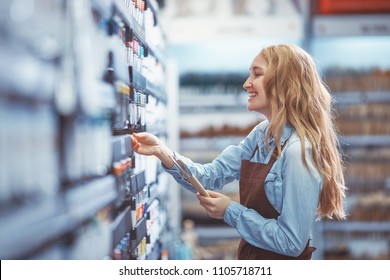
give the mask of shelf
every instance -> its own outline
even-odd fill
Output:
[[[116,106],[115,93],[113,86],[111,84],[104,82],[96,81],[96,86],[97,84],[96,90],[96,94],[100,96],[99,101],[100,101],[97,107],[103,110],[114,110],[115,106]]]
[[[115,189],[115,181],[113,176],[108,176],[101,179],[97,179],[73,188],[62,194],[60,193],[54,197],[48,197],[42,200],[14,209],[10,209],[5,213],[0,213],[0,249],[0,259],[15,259],[22,258],[48,243],[72,230],[86,220],[93,216],[101,209],[114,200],[117,195]]]
[[[135,126],[137,127],[125,129],[126,128],[120,128],[122,129],[117,128],[113,128],[113,130],[112,131],[114,136],[127,135],[131,135],[133,133],[144,132],[145,130],[145,128],[143,128],[139,125]]]
[[[157,46],[147,40],[145,40],[145,43],[147,47],[149,50],[158,61],[164,65],[165,65],[166,59],[166,55],[163,50],[162,50]]]
[[[371,103],[390,103],[390,92],[345,92],[343,93],[334,93],[332,94],[335,101],[334,105],[336,108],[339,107],[343,107],[353,105],[357,105]]]
[[[246,106],[245,104],[242,104],[238,105],[220,105],[200,106],[180,106],[180,114],[193,114],[214,113],[219,112],[221,113],[225,113],[236,112],[234,113],[246,112],[248,111]]]
[[[127,207],[115,220],[112,225],[113,231],[113,249],[121,241],[123,237],[125,237],[127,233],[129,233],[132,226],[132,215],[130,207]]]
[[[390,35],[390,15],[386,14],[377,14],[373,15],[335,15],[317,16],[313,17],[313,36],[318,38],[319,37],[342,36],[373,36]]]
[[[124,135],[122,136],[113,136],[113,160],[114,162],[118,162],[123,159],[127,159],[131,155],[132,151],[131,140],[130,135]]]
[[[167,100],[165,88],[160,87],[158,86],[146,79],[146,83],[145,90],[146,92],[152,95],[157,99],[165,103],[167,102]]]
[[[247,103],[245,93],[241,94],[214,94],[204,95],[182,96],[180,99],[180,113],[185,113],[189,114],[194,113],[219,112],[242,112],[247,111],[246,107]],[[334,101],[334,105],[336,108],[369,103],[390,103],[390,92],[337,92],[332,94]]]
[[[141,220],[137,223],[136,227],[132,229],[130,233],[131,241],[131,248],[134,249],[138,246],[144,237],[146,237],[147,232],[146,223],[146,218],[144,217],[140,219]]]
[[[220,112],[247,112],[247,96],[243,91],[242,94],[219,93],[201,94],[194,94],[182,96],[180,98],[180,113],[189,114],[195,113]]]
[[[357,135],[353,136],[340,136],[339,139],[340,143],[344,148],[348,148],[353,147],[351,148],[360,147],[385,147],[390,146],[390,135]]]
[[[240,143],[246,136],[224,136],[222,137],[194,137],[190,138],[182,139],[180,145],[182,151],[221,151],[229,145],[236,145]]]
[[[113,57],[115,57],[113,65],[113,68],[114,80],[118,81],[116,80],[122,81],[128,85],[130,85],[131,81],[130,74],[132,71],[129,66],[122,63],[120,57],[116,56]]]
[[[226,240],[241,239],[241,237],[237,231],[236,229],[230,227],[224,226],[217,227],[209,226],[207,227],[195,227],[194,230],[198,238],[200,245],[206,245],[215,244],[215,242],[217,242],[221,240]]]
[[[161,246],[159,242],[156,242],[156,243],[153,248],[149,255],[147,257],[148,260],[157,260],[161,259],[161,253],[162,251]]]
[[[134,196],[143,190],[143,189],[146,185],[145,178],[145,171],[142,171],[138,173],[131,176],[131,194]]]
[[[143,28],[138,24],[131,14],[129,9],[125,4],[124,0],[113,0],[115,7],[119,12],[122,16],[128,26],[132,29],[135,34],[136,37],[144,43],[145,43],[145,36]]]
[[[132,67],[130,65],[130,81],[135,89],[145,92],[152,95],[160,101],[166,102],[166,94],[165,89],[158,86],[151,82],[144,76],[139,72]]]
[[[4,95],[13,98],[19,97],[21,100],[33,102],[41,101],[48,102],[52,101],[58,72],[56,69],[57,65],[43,61],[34,56],[27,51],[20,50],[20,46],[16,47],[5,42],[0,45],[0,61],[2,62],[0,65],[0,79],[1,89],[0,96]],[[45,76],[41,74],[45,72]]]
[[[92,7],[94,7],[103,17],[108,18],[110,17],[111,10],[112,4],[112,0],[91,0]]]
[[[130,67],[129,73],[130,71],[130,81],[133,87],[141,91],[146,88],[146,78],[132,66],[128,66]]]
[[[124,123],[121,113],[134,113],[136,105],[138,116],[155,121],[153,129],[161,134],[166,134],[165,121],[165,116],[167,102],[166,81],[156,74],[164,76],[166,71],[164,45],[158,41],[163,34],[158,25],[152,27],[152,11],[156,24],[158,17],[158,4],[156,0],[145,0],[148,9],[145,15],[149,16],[151,33],[138,18],[139,10],[132,15],[126,0],[91,0],[83,6],[69,1],[54,5],[61,22],[42,20],[53,10],[39,7],[30,11],[29,20],[34,26],[13,32],[11,18],[2,20],[9,25],[0,35],[4,42],[0,46],[0,105],[12,109],[50,110],[52,121],[60,124],[55,139],[59,149],[55,153],[59,166],[54,166],[55,172],[43,169],[35,185],[13,182],[10,173],[1,181],[7,188],[18,185],[4,200],[0,208],[0,259],[59,258],[81,258],[91,256],[116,257],[114,250],[119,248],[129,252],[142,244],[147,234],[147,221],[145,215],[136,222],[136,207],[130,204],[137,195],[145,194],[142,206],[148,211],[147,198],[148,171],[154,172],[143,155],[134,155],[129,134],[147,130],[143,120],[122,129]],[[84,166],[89,159],[83,157],[78,165],[62,174],[60,166],[68,164],[68,152],[73,146],[88,145],[87,139],[95,135],[109,137],[95,143],[101,151],[95,157],[101,161],[106,160],[105,165],[88,168]],[[124,37],[126,41],[133,39],[145,48],[144,55],[150,57],[144,60],[145,73],[141,67],[128,66],[129,62],[134,60],[124,42]],[[83,71],[80,59],[93,49],[95,59],[90,57],[91,71]],[[29,32],[43,24],[49,24],[47,28],[38,32],[38,40],[33,40],[34,34]],[[34,120],[23,115],[15,121],[20,125]],[[48,137],[47,129],[37,132],[32,136]],[[137,99],[134,106],[127,108],[129,96]],[[161,254],[156,246],[150,255],[156,259]],[[83,100],[88,89],[94,102]],[[156,198],[171,195],[167,192],[162,193],[155,192]],[[116,84],[119,80],[125,84],[120,92]],[[90,36],[99,47],[88,45]],[[21,164],[25,174],[33,170]],[[12,127],[12,115],[8,123],[4,128]],[[148,97],[156,102],[148,107]],[[130,241],[128,248],[123,248],[125,241]],[[13,146],[6,142],[3,150]],[[15,161],[23,150],[15,153]],[[59,77],[66,78],[62,83],[57,81]],[[133,94],[134,88],[143,95]],[[91,249],[92,243],[100,245]],[[104,254],[95,254],[96,249]],[[46,185],[54,180],[56,184]],[[161,215],[167,215],[165,208]],[[85,176],[77,176],[81,172]],[[119,30],[125,25],[126,29]]]
[[[186,138],[181,140],[181,149],[184,151],[220,151],[229,145],[235,145],[245,138],[245,135],[241,136],[235,136],[213,137],[196,137]],[[351,136],[339,136],[340,145],[344,148],[367,147],[385,147],[390,146],[390,135],[355,135]]]
[[[345,233],[381,233],[390,233],[390,222],[361,222],[348,221],[344,222],[324,222],[323,225],[323,230],[326,231]]]
[[[148,124],[147,129],[146,131],[152,134],[157,136],[158,137],[166,137],[166,130],[161,127],[161,125],[154,125]]]

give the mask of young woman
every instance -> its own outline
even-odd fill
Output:
[[[321,81],[312,58],[301,48],[291,45],[277,45],[264,48],[254,59],[250,67],[250,74],[243,86],[248,94],[247,110],[262,113],[267,119],[256,126],[252,131],[239,145],[227,147],[212,163],[201,165],[172,151],[154,136],[147,133],[132,134],[134,151],[144,155],[155,155],[161,160],[166,171],[173,175],[176,180],[186,188],[195,192],[194,188],[182,177],[178,169],[174,166],[172,158],[176,157],[184,161],[194,175],[208,190],[210,197],[197,194],[197,198],[211,217],[222,219],[229,225],[237,229],[242,238],[237,255],[238,259],[310,259],[315,248],[310,247],[311,232],[315,219],[328,218],[345,219],[343,205],[345,189],[342,163],[337,144],[337,137],[333,125],[331,113],[331,96]],[[228,197],[215,191],[235,179],[239,180],[240,203],[233,201]]]

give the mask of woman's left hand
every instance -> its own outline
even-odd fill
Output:
[[[226,209],[232,201],[232,199],[227,196],[217,192],[211,191],[207,191],[211,197],[207,197],[197,193],[197,197],[201,205],[205,208],[211,218],[223,219]]]

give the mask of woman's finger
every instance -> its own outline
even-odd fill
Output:
[[[220,193],[208,190],[209,191],[207,191],[210,196],[210,197],[215,198],[219,197],[220,195]]]
[[[147,134],[143,132],[138,132],[140,133],[134,133],[133,132],[132,137],[134,137],[135,140],[139,141],[143,141],[147,139]]]
[[[199,201],[202,206],[207,206],[205,205],[209,206],[214,205],[213,198],[202,196],[204,195],[199,195],[198,198]]]

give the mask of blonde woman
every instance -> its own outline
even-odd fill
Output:
[[[237,254],[237,259],[310,259],[315,248],[310,246],[313,225],[316,219],[327,218],[345,219],[343,205],[345,189],[342,163],[337,144],[337,136],[333,126],[331,112],[331,96],[321,81],[312,58],[301,48],[291,45],[276,45],[264,48],[254,59],[250,67],[250,74],[243,86],[248,94],[247,110],[263,113],[267,120],[258,124],[246,138],[237,146],[229,146],[211,163],[202,165],[171,151],[154,136],[147,133],[133,134],[132,138],[134,150],[140,154],[157,156],[161,160],[166,171],[173,175],[178,182],[191,191],[196,192],[194,188],[183,178],[171,159],[175,156],[185,162],[191,171],[208,190],[210,197],[197,194],[200,203],[207,211],[210,216],[224,221],[239,232],[242,238]],[[235,179],[239,180],[240,203],[233,201],[228,197],[216,191]]]

